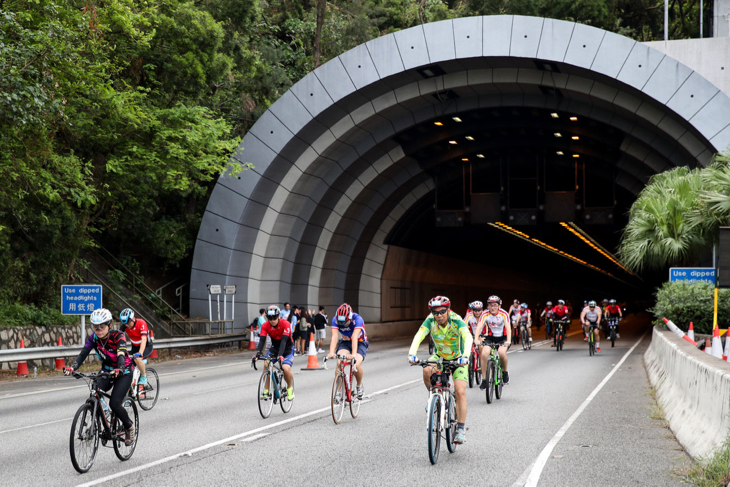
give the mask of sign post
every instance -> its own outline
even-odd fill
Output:
[[[220,303],[221,285],[209,285],[209,321],[213,322],[212,309],[212,295],[216,295],[217,301],[218,320],[220,320]]]
[[[227,295],[231,295],[231,320],[234,320],[234,311],[235,309],[234,302],[236,291],[236,285],[226,285],[224,288],[225,293],[224,298],[224,322],[228,321],[227,320],[227,316],[226,299]],[[231,333],[233,333],[233,323],[232,328]],[[228,332],[224,328],[224,332]]]
[[[81,346],[85,342],[86,332],[85,316],[102,307],[102,285],[62,285],[61,294],[61,301],[62,307],[61,311],[63,315],[81,315]]]

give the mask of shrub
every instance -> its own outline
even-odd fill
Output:
[[[675,281],[677,282],[665,282],[656,293],[656,305],[650,310],[655,318],[655,323],[663,323],[662,317],[672,320],[680,329],[686,331],[692,321],[696,333],[711,334],[712,330],[714,306],[714,285],[703,282]],[[718,324],[720,328],[728,328],[730,324],[730,289],[720,289],[718,300]]]
[[[77,316],[68,316],[62,315],[59,309],[44,305],[39,309],[34,304],[24,305],[16,303],[0,302],[0,327],[40,326],[63,325],[73,325],[78,324],[80,320]]]

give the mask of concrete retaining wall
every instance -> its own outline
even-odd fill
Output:
[[[80,325],[75,326],[35,326],[8,328],[0,328],[0,350],[15,349],[20,347],[21,337],[24,341],[25,348],[38,347],[58,346],[58,337],[61,337],[63,345],[81,345],[80,340]],[[56,364],[53,360],[40,360],[36,361],[29,361],[28,364],[31,369],[34,365],[40,367],[44,366],[49,367]],[[13,370],[17,368],[17,363],[9,362],[11,363],[0,363],[0,370]],[[92,332],[87,324],[87,335]],[[96,358],[91,356],[87,360]]]
[[[667,330],[655,326],[651,344],[644,357],[645,364],[650,381],[657,391],[657,398],[664,411],[670,427],[686,451],[694,458],[708,456],[725,441],[728,435],[730,406],[730,364],[713,357],[697,349]]]

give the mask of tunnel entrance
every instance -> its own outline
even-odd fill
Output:
[[[330,310],[347,300],[370,322],[423,318],[422,296],[445,290],[465,301],[502,290],[533,300],[561,285],[597,295],[642,286],[610,256],[623,226],[627,209],[652,175],[677,166],[705,165],[730,142],[730,99],[708,81],[674,59],[633,40],[584,25],[532,17],[496,16],[464,18],[424,25],[375,39],[337,57],[305,77],[274,104],[248,132],[232,161],[252,164],[254,169],[219,179],[207,208],[197,240],[191,277],[191,316],[207,316],[208,284],[236,284],[236,326],[245,326],[264,304],[290,302],[311,308],[322,304]],[[481,274],[500,277],[493,281],[477,279]],[[568,275],[557,282],[555,272]]]

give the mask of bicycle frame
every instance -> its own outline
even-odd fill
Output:
[[[444,415],[444,419],[440,424],[440,431],[442,432],[446,429],[445,422],[445,418],[447,413],[447,407],[449,398],[455,398],[450,381],[452,374],[452,370],[459,367],[455,365],[455,361],[445,361],[439,357],[439,361],[422,361],[418,363],[423,367],[431,366],[436,369],[431,376],[431,384],[428,402],[429,406],[432,404],[432,396],[439,395],[444,405],[442,413]],[[432,412],[429,409],[426,421],[426,426],[428,430],[428,421]]]
[[[357,371],[354,358],[351,360],[347,359],[345,355],[336,355],[338,362],[337,374],[343,375],[346,394],[346,398],[347,402],[352,402],[352,384],[354,375]],[[349,365],[349,375],[345,370]]]
[[[90,395],[85,402],[93,405],[92,418],[101,418],[100,422],[103,428],[103,433],[107,435],[106,439],[102,436],[102,440],[113,440],[112,426],[103,412],[103,407],[101,404],[101,398],[106,397],[107,406],[110,407],[111,395],[108,393],[99,389],[98,382],[98,378],[112,377],[107,373],[101,373],[97,375],[89,375],[78,373],[73,373],[74,377],[88,379],[88,383],[90,390]],[[92,433],[96,435],[97,421],[92,421]],[[111,411],[112,419],[115,419],[115,413]]]

